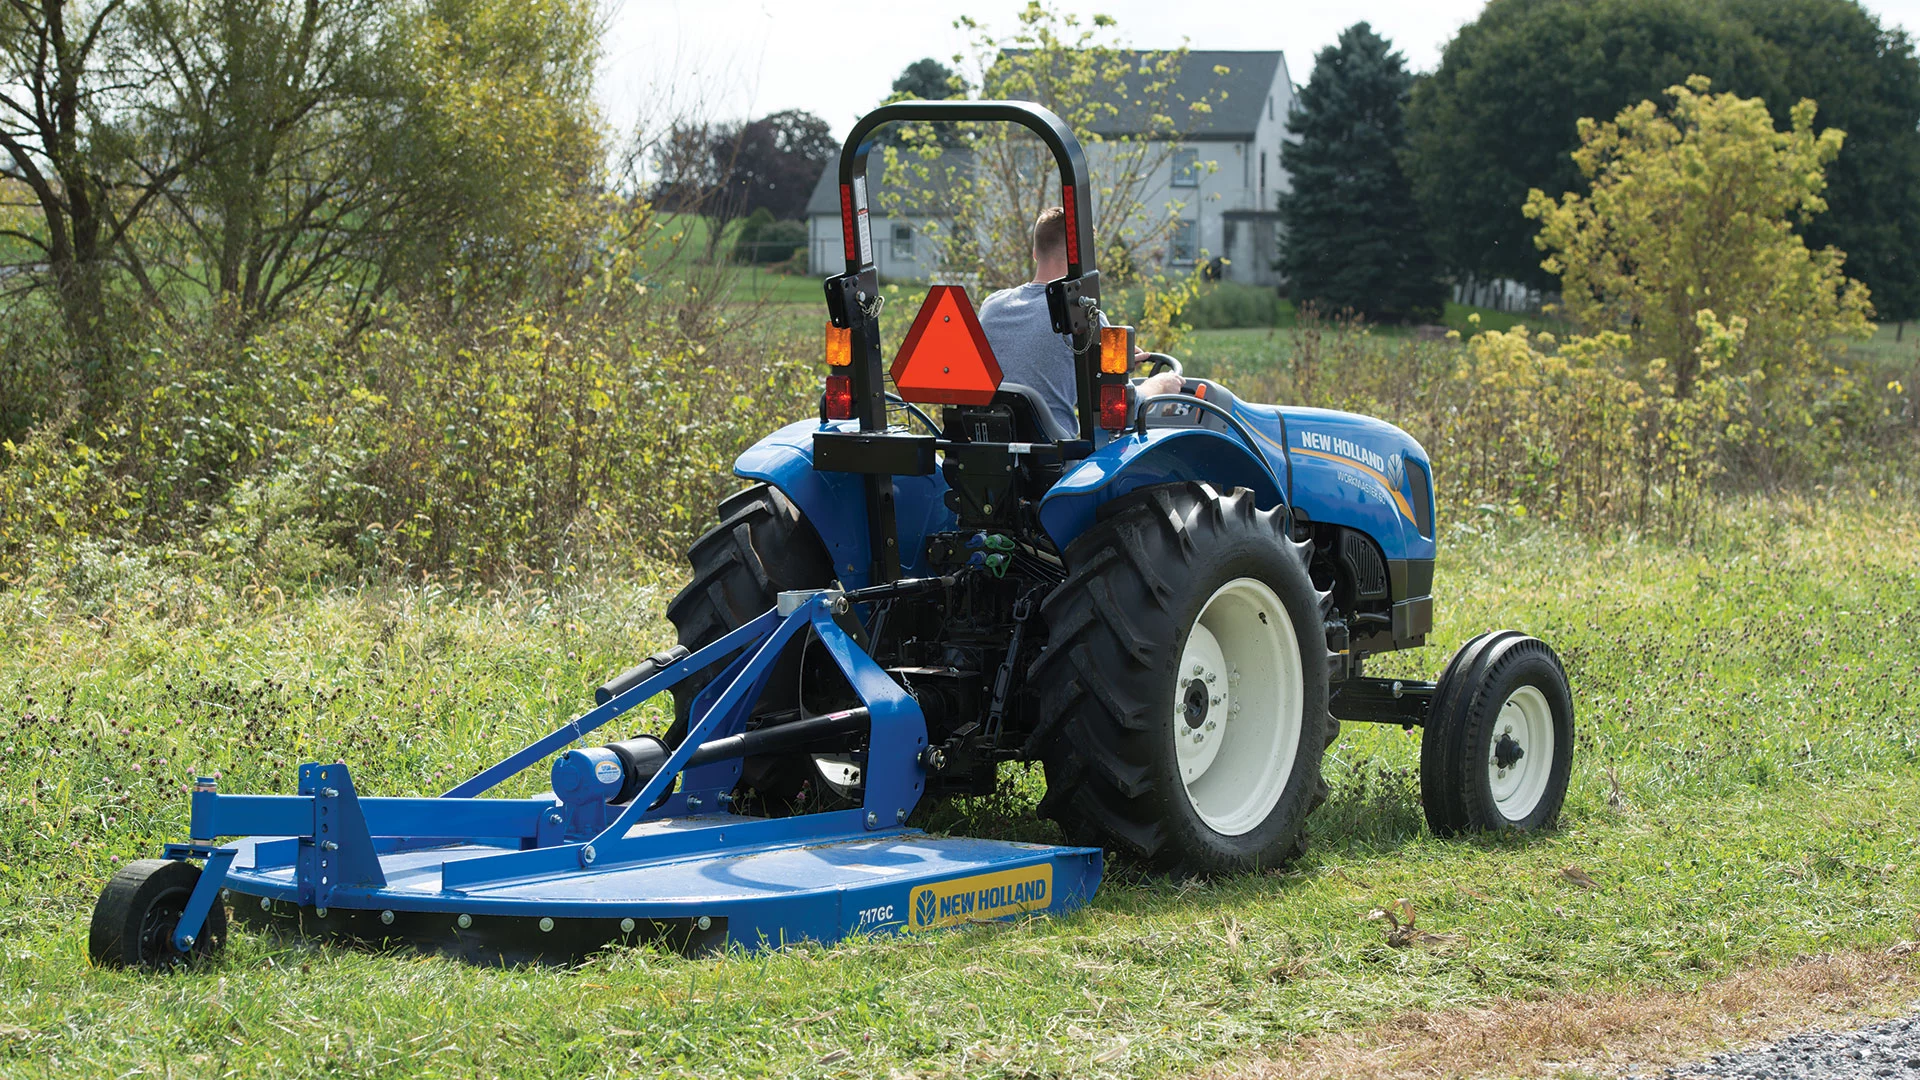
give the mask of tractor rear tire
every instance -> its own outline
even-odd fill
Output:
[[[692,578],[666,609],[682,645],[695,652],[775,606],[781,591],[832,587],[835,579],[833,564],[821,539],[801,511],[774,486],[759,484],[732,495],[718,506],[719,523],[696,540],[687,555],[693,571]],[[740,790],[759,797],[749,800],[760,813],[776,814],[797,809],[805,787],[818,773],[810,757],[750,757],[744,761]],[[797,707],[801,649],[791,648],[774,664],[761,700],[763,709],[776,710]],[[675,718],[664,739],[675,748],[686,736],[689,709],[695,696],[725,668],[723,661],[674,685]]]
[[[1288,537],[1285,510],[1260,510],[1247,489],[1219,493],[1203,483],[1156,485],[1118,500],[1064,553],[1070,575],[1042,606],[1049,642],[1029,673],[1029,685],[1039,687],[1047,790],[1040,808],[1075,842],[1103,846],[1155,869],[1184,875],[1234,873],[1277,867],[1302,849],[1306,817],[1327,797],[1320,761],[1339,727],[1328,713],[1328,661],[1324,625],[1326,597],[1309,579],[1304,548]]]
[[[1421,741],[1421,800],[1430,829],[1440,837],[1483,831],[1531,832],[1551,828],[1557,821],[1569,784],[1574,739],[1572,695],[1562,664],[1552,648],[1538,639],[1510,630],[1483,633],[1465,644],[1452,658],[1436,689]]]

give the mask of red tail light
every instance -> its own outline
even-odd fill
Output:
[[[1126,393],[1127,387],[1123,384],[1102,384],[1100,388],[1100,427],[1110,432],[1122,431],[1126,426],[1128,414],[1128,406]]]
[[[842,420],[851,419],[853,415],[853,396],[850,377],[843,375],[831,375],[826,378],[825,397],[825,406],[827,418],[831,420]]]

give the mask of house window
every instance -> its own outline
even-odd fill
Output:
[[[1267,102],[1267,108],[1268,118],[1270,121],[1274,119],[1274,99],[1270,96]]]
[[[913,258],[913,234],[912,227],[905,223],[896,223],[892,225],[891,234],[892,255],[896,258]]]
[[[1191,220],[1182,220],[1175,223],[1171,236],[1170,249],[1170,261],[1176,265],[1193,265],[1197,258],[1197,232],[1196,223]]]
[[[1197,187],[1199,183],[1199,171],[1197,149],[1183,149],[1175,152],[1173,159],[1172,186],[1179,187]]]
[[[1237,222],[1233,220],[1226,220],[1223,224],[1222,246],[1229,255],[1233,251],[1237,238]]]
[[[1262,151],[1260,157],[1260,189],[1262,202],[1264,203],[1267,184],[1267,151]]]

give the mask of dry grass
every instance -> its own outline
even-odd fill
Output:
[[[1251,1061],[1202,1073],[1207,1080],[1340,1078],[1344,1080],[1616,1074],[1631,1068],[1666,1065],[1816,1027],[1857,1026],[1895,1010],[1911,1009],[1920,995],[1920,954],[1908,943],[1885,951],[1844,953],[1807,959],[1787,966],[1748,969],[1690,992],[1631,990],[1508,1002],[1482,1008],[1406,1012],[1368,1028],[1303,1039],[1276,1047]]]

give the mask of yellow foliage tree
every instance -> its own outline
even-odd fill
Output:
[[[1811,251],[1794,229],[1824,210],[1825,167],[1839,154],[1845,134],[1835,128],[1814,132],[1815,102],[1804,99],[1792,109],[1790,130],[1777,131],[1762,99],[1708,93],[1710,80],[1698,75],[1668,90],[1673,106],[1663,113],[1651,100],[1623,110],[1611,121],[1579,120],[1580,149],[1572,156],[1592,187],[1589,194],[1568,193],[1556,202],[1536,188],[1529,193],[1524,212],[1542,224],[1535,242],[1550,255],[1542,266],[1561,277],[1565,313],[1588,332],[1619,331],[1631,334],[1630,355],[1650,382],[1679,400],[1690,399],[1714,372],[1781,390],[1828,370],[1827,360],[1844,338],[1871,334],[1868,289],[1843,275],[1844,253],[1832,248]]]

